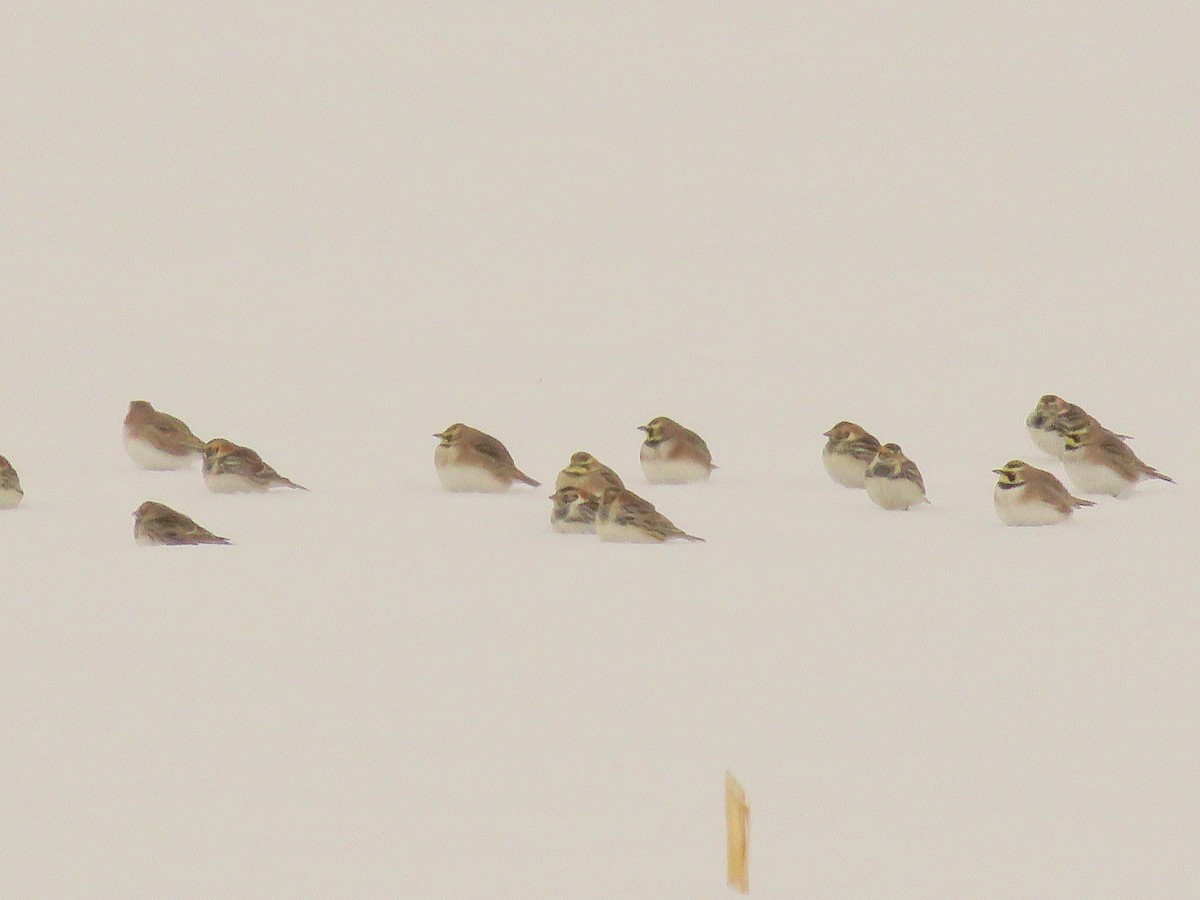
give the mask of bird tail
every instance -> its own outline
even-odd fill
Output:
[[[1096,502],[1072,496],[1071,498],[1072,504],[1075,508],[1092,507],[1096,505]]]
[[[282,476],[279,476],[279,483],[284,486],[299,490],[308,491],[309,489]]]
[[[681,532],[679,535],[681,538],[690,542],[707,542],[704,538],[689,534]]]
[[[1166,475],[1151,467],[1147,466],[1145,470],[1145,473],[1148,477],[1165,481],[1174,484],[1176,483],[1174,479]]]
[[[535,488],[540,487],[541,483],[529,477],[519,470],[514,468],[511,473],[514,480],[518,481]]]

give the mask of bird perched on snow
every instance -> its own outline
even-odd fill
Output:
[[[1075,488],[1085,493],[1104,494],[1119,497],[1127,495],[1142,480],[1156,479],[1174,483],[1173,479],[1142,462],[1119,436],[1091,421],[1067,433],[1063,459],[1064,467]]]
[[[1039,400],[1033,411],[1026,419],[1027,429],[1035,445],[1044,452],[1061,459],[1065,452],[1066,437],[1069,432],[1091,424],[1103,428],[1097,420],[1080,407],[1054,395],[1044,395]],[[1128,435],[1115,435],[1122,440],[1128,440]]]
[[[999,469],[991,470],[1000,477],[994,489],[994,507],[1003,524],[1014,526],[1040,526],[1060,523],[1070,518],[1075,509],[1094,506],[1094,502],[1072,496],[1059,479],[1049,472],[1032,466],[1020,460],[1011,460]]]
[[[593,494],[599,495],[608,487],[624,488],[623,482],[614,470],[602,463],[589,453],[581,450],[572,455],[569,464],[558,474],[555,484],[556,490],[566,487],[575,487]]]
[[[510,453],[500,441],[490,435],[458,422],[434,435],[440,442],[435,451],[435,467],[442,486],[447,490],[459,492],[505,492],[516,481],[538,488],[541,484],[517,469]]]
[[[599,504],[599,497],[585,490],[571,486],[564,486],[549,497],[553,502],[551,517],[551,526],[554,531],[565,534],[596,533],[596,520]]]
[[[823,465],[832,479],[848,488],[863,488],[868,467],[873,460],[880,447],[880,442],[860,426],[852,422],[842,421],[823,434],[829,439],[822,452]]]
[[[17,506],[22,500],[24,493],[20,485],[18,474],[6,458],[0,455],[0,508],[11,508]]]
[[[601,497],[596,523],[596,533],[602,541],[616,542],[659,543],[674,538],[701,543],[705,539],[683,532],[656,510],[653,504],[630,491],[609,487]]]
[[[134,535],[137,543],[143,545],[185,545],[208,544],[230,544],[229,539],[214,534],[196,523],[193,519],[161,503],[146,500],[134,512]]]
[[[869,467],[864,483],[868,497],[885,510],[906,510],[921,503],[928,502],[922,476],[915,463],[907,458],[898,444],[888,443],[881,446]]]
[[[123,424],[124,447],[129,456],[143,468],[154,470],[184,469],[190,467],[203,451],[205,444],[180,419],[157,410],[148,401],[136,400],[131,402]]]
[[[648,482],[660,484],[685,484],[708,479],[713,469],[717,468],[712,462],[711,454],[704,440],[697,434],[669,418],[660,416],[637,428],[646,432],[646,437],[640,449],[640,458],[643,470]]]
[[[263,492],[278,486],[307,490],[302,486],[282,476],[264,462],[260,456],[250,448],[241,446],[222,438],[215,438],[205,445],[202,474],[205,484],[212,492],[220,493]]]

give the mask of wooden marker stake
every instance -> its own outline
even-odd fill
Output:
[[[743,788],[733,775],[727,771],[725,778],[725,792],[727,839],[727,883],[741,894],[749,894],[748,853],[749,821],[749,808]]]

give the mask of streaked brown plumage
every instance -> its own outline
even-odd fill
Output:
[[[596,494],[600,494],[608,487],[624,488],[623,482],[614,470],[602,463],[586,451],[578,451],[572,455],[569,464],[558,474],[555,484],[556,490],[570,486]]]
[[[0,455],[0,508],[11,508],[17,506],[23,498],[24,493],[17,473],[8,460]]]
[[[998,515],[1006,525],[1045,525],[1063,521],[1072,515],[1075,509],[1094,506],[1094,502],[1073,496],[1056,476],[1049,472],[1030,465],[1015,458],[999,469],[991,470],[999,476],[994,492],[994,503]]]
[[[823,434],[829,439],[823,450],[822,459],[828,474],[837,482],[848,487],[863,488],[867,469],[880,447],[880,442],[859,425],[843,420]]]
[[[572,486],[566,486],[557,490],[550,498],[553,502],[551,517],[552,528],[561,533],[595,533],[599,501],[599,496]]]
[[[222,438],[216,438],[206,443],[204,452],[203,479],[210,490],[219,493],[252,492],[263,492],[278,486],[307,490],[302,486],[282,476],[263,461],[255,451]]]
[[[147,469],[173,469],[189,467],[204,448],[204,442],[197,437],[184,422],[175,417],[157,410],[148,401],[135,400],[130,403],[123,425],[123,434],[126,451],[135,462]]]
[[[605,541],[659,543],[674,538],[703,543],[704,539],[684,532],[656,510],[653,504],[630,491],[609,487],[600,498],[596,529],[598,536]]]
[[[500,441],[488,434],[460,423],[456,423],[433,435],[441,441],[435,451],[435,467],[444,488],[455,491],[505,491],[515,481],[539,488],[540,483],[526,475],[517,468],[510,453]]]
[[[640,449],[640,458],[646,479],[652,483],[683,484],[707,479],[716,466],[712,463],[712,456],[706,443],[697,433],[664,416],[660,416],[637,428],[646,432],[646,437]]]
[[[191,518],[159,502],[145,501],[133,513],[135,519],[134,530],[135,539],[139,544],[180,545],[217,544],[230,544],[228,539],[217,535],[199,525]]]

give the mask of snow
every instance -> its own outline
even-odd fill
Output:
[[[640,7],[351,10],[267,3],[221,10],[116,5],[94,18],[28,3],[5,11],[0,161],[3,323],[0,449],[21,474],[25,502],[1,513],[0,678],[5,823],[0,828],[4,891],[14,896],[320,896],[590,898],[725,898],[723,778],[731,770],[751,802],[750,878],[753,897],[1186,896],[1197,893],[1199,640],[1195,522],[1197,228],[1195,7],[1140,13],[1025,9],[997,20],[956,7],[655,10]],[[460,420],[501,438],[522,470],[549,486],[574,450],[588,449],[702,544],[624,545],[550,531],[548,487],[482,496],[441,491],[433,468],[434,432]],[[1049,529],[1004,528],[992,508],[993,469],[1016,456],[1063,476],[1061,464],[1032,447],[1023,420],[1045,392],[1079,403],[1180,484],[1150,482]],[[121,419],[135,397],[250,448],[311,491],[229,496],[207,492],[198,471],[143,472],[121,448]],[[822,471],[823,431],[845,418],[902,447],[923,471],[932,505],[887,513]],[[720,469],[703,485],[647,486],[638,466],[639,424],[665,414],[704,436]],[[129,514],[144,499],[160,499],[235,542],[235,547],[138,548]]]

